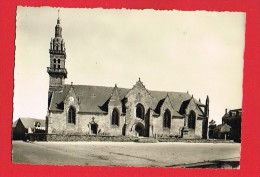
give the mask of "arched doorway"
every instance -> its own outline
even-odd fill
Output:
[[[91,133],[93,134],[97,134],[98,125],[95,123],[93,124],[91,124]]]
[[[96,118],[93,117],[91,122],[89,122],[89,126],[90,134],[97,134],[98,130],[98,124],[96,123],[94,119]]]
[[[144,125],[142,123],[138,123],[135,125],[135,129],[134,129],[138,134],[140,136],[144,136]]]

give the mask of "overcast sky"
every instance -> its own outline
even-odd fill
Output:
[[[112,87],[116,84],[120,87],[131,88],[140,77],[147,89],[152,90],[188,92],[204,103],[208,94],[210,99],[210,118],[220,123],[226,108],[231,109],[241,108],[242,99],[243,60],[245,37],[245,13],[235,12],[180,11],[133,10],[97,9],[70,9],[60,8],[61,25],[63,29],[63,37],[65,41],[67,54],[66,65],[68,72],[68,77],[65,82],[69,85],[72,80],[74,85],[99,85]],[[26,7],[17,7],[16,35],[14,105],[14,121],[20,117],[32,117],[44,119],[47,113],[47,100],[49,76],[46,69],[49,65],[49,49],[51,37],[54,37],[54,29],[57,21],[58,9],[47,7],[38,8]]]

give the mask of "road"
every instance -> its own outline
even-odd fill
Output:
[[[13,162],[18,163],[36,164],[77,165],[106,166],[150,166],[148,167],[157,166],[161,167],[172,166],[184,166],[188,164],[198,163],[219,160],[232,160],[239,161],[240,155],[240,143],[219,143],[215,144],[211,143],[148,143],[122,142],[33,142],[13,141]]]

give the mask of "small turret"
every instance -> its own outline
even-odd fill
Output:
[[[209,96],[207,96],[205,106],[205,113],[206,117],[209,117]]]
[[[203,122],[203,137],[204,139],[208,139],[208,127],[209,113],[209,96],[207,96],[205,104],[205,108],[204,112],[205,116]]]

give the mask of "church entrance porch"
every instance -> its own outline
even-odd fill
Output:
[[[139,122],[140,123],[136,123],[134,126],[134,131],[135,131],[137,136],[145,136],[145,128],[143,124]]]

